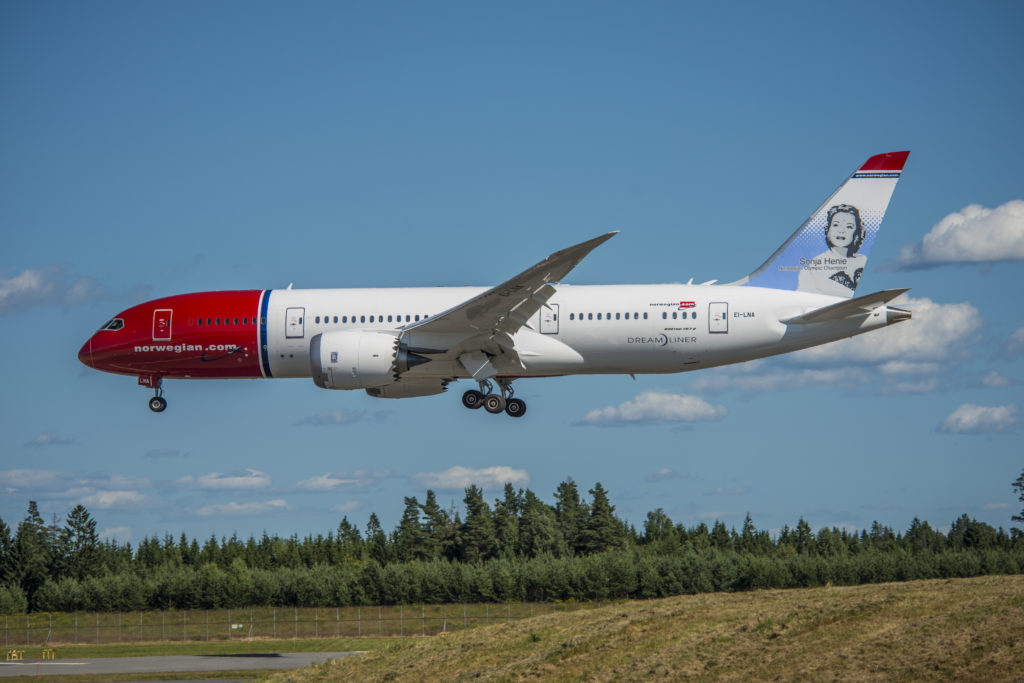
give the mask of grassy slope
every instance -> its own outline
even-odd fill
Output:
[[[1024,670],[1024,576],[1001,576],[972,579],[920,581],[894,584],[686,596],[658,600],[629,602],[570,614],[556,614],[444,636],[397,641],[371,653],[272,677],[275,681],[343,680],[506,679],[532,678],[601,680],[697,677],[703,679],[863,679],[1021,680]]]

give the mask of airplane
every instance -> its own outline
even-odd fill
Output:
[[[514,396],[514,380],[585,374],[654,374],[686,372],[786,353],[857,335],[910,319],[911,312],[888,304],[908,289],[890,289],[855,297],[866,262],[909,151],[872,155],[757,269],[732,283],[572,286],[561,282],[583,258],[618,232],[610,232],[559,251],[497,286],[354,289],[281,289],[189,293],[152,300],[119,312],[87,340],[77,355],[82,363],[97,370],[138,377],[138,384],[153,389],[148,408],[159,414],[168,406],[163,394],[163,379],[307,378],[323,389],[359,390],[378,398],[406,398],[441,394],[455,380],[468,379],[478,385],[461,396],[464,407],[520,418],[526,414],[526,402]]]

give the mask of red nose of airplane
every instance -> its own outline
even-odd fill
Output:
[[[90,338],[81,348],[78,354],[78,359],[84,364],[89,367],[94,367],[92,356],[92,338]]]

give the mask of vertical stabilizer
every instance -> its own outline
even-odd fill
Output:
[[[750,275],[734,284],[810,292],[850,298],[855,292],[897,181],[909,154],[908,150],[872,156],[858,169],[809,217],[769,259]]]

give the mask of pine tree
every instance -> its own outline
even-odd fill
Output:
[[[589,554],[601,552],[611,548],[620,547],[624,541],[624,528],[622,524],[614,515],[614,507],[610,503],[607,493],[598,481],[593,488],[589,490],[592,499],[589,509],[589,515],[586,519],[580,532],[580,546],[583,552]]]
[[[438,503],[434,491],[427,489],[425,501],[421,507],[423,518],[424,546],[424,554],[427,559],[451,558],[455,539],[455,532],[452,518]]]
[[[494,525],[490,508],[484,499],[482,490],[474,484],[465,489],[464,503],[466,507],[466,518],[461,528],[461,556],[464,561],[475,562],[492,557],[497,546]]]
[[[46,580],[53,561],[53,554],[48,542],[48,533],[35,501],[30,501],[26,517],[18,526],[13,551],[14,579],[18,582],[28,598],[30,608],[35,608],[34,595]]]
[[[1024,469],[1021,474],[1013,484],[1013,488],[1017,491],[1020,502],[1024,503]],[[1020,522],[1024,523],[1024,508],[1019,515],[1013,515],[1011,519],[1016,522]],[[1015,527],[1013,531],[1024,532],[1024,529],[1019,529]]]
[[[63,551],[65,555],[65,574],[80,581],[89,576],[99,574],[101,570],[99,566],[99,541],[96,531],[96,522],[90,515],[84,506],[79,504],[68,513],[65,526],[61,533]],[[184,542],[184,533],[181,540]]]
[[[368,522],[366,532],[366,541],[369,557],[375,560],[382,565],[386,564],[389,558],[389,550],[386,537],[382,529],[378,518],[375,513],[371,513]]]
[[[539,499],[531,490],[527,489],[524,496],[523,509],[519,526],[519,544],[520,552],[524,557],[533,558],[548,553],[559,557],[567,552],[563,537],[558,525],[556,514],[554,509]]]
[[[511,483],[506,483],[504,489],[504,498],[495,501],[494,516],[494,522],[498,555],[507,558],[515,557],[519,552],[519,519],[522,513],[523,499],[523,493],[522,488],[517,492]]]
[[[425,555],[424,538],[424,533],[420,523],[420,505],[415,497],[404,497],[405,507],[401,520],[392,537],[392,545],[395,561],[406,562],[416,559],[423,559]]]
[[[584,552],[581,535],[589,512],[581,501],[577,485],[571,477],[559,484],[555,494],[556,501],[555,508],[557,522],[567,548],[570,552],[576,554]]]

